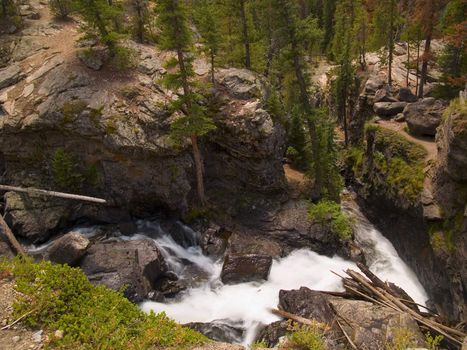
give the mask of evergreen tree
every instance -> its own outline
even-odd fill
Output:
[[[400,20],[398,4],[396,0],[381,0],[376,2],[376,6],[373,21],[373,47],[378,50],[381,46],[385,46],[387,53],[388,75],[388,84],[392,86],[392,71],[393,55],[395,38],[397,31],[397,27],[400,23]]]
[[[132,15],[131,17],[132,23],[131,27],[134,37],[141,43],[145,42],[146,31],[145,26],[148,24],[150,16],[149,11],[149,5],[147,0],[129,0],[128,4],[132,11]]]
[[[209,56],[211,68],[211,80],[214,85],[215,83],[215,61],[219,51],[221,44],[222,35],[220,31],[220,25],[218,22],[219,12],[215,2],[211,0],[202,0],[195,8],[195,15],[197,27],[201,35],[205,53]]]
[[[108,47],[111,55],[116,54],[116,43],[119,37],[119,35],[115,27],[115,20],[122,15],[122,9],[119,7],[110,5],[107,0],[76,0],[75,4],[78,12],[80,13],[85,23],[84,29],[88,34],[97,36],[103,44],[104,43]]]
[[[158,0],[156,6],[157,16],[157,22],[161,31],[160,36],[160,45],[162,49],[174,51],[177,56],[165,63],[169,73],[164,77],[164,82],[167,87],[176,91],[181,88],[183,91],[183,96],[173,103],[172,107],[174,111],[183,111],[183,116],[179,117],[172,125],[171,130],[172,137],[178,141],[189,137],[192,146],[196,177],[198,198],[201,204],[205,204],[204,175],[204,168],[200,149],[198,139],[210,131],[215,128],[211,118],[207,117],[205,109],[198,103],[201,97],[194,91],[194,85],[193,78],[195,74],[193,70],[191,56],[186,54],[192,50],[192,42],[191,35],[187,23],[186,9],[181,0]]]
[[[439,60],[439,64],[443,74],[441,79],[444,84],[437,89],[437,94],[444,98],[451,98],[457,95],[459,90],[463,89],[467,82],[467,48],[465,42],[467,35],[467,21],[464,16],[467,12],[467,1],[463,0],[451,0],[447,6],[441,19],[440,25],[446,45]]]
[[[290,63],[291,68],[294,73],[299,93],[299,105],[303,120],[307,127],[311,144],[313,169],[313,177],[315,181],[315,187],[317,196],[321,195],[323,181],[323,177],[319,155],[320,148],[319,139],[316,121],[313,117],[314,115],[314,108],[310,100],[308,89],[309,83],[304,62],[305,53],[303,44],[308,45],[310,41],[321,35],[317,27],[317,22],[306,19],[307,30],[303,30],[302,24],[305,23],[299,19],[295,4],[286,0],[274,0],[273,7],[275,9],[276,35],[280,36],[279,40],[282,44],[281,49],[285,51]]]
[[[424,86],[426,83],[428,71],[428,66],[429,62],[432,58],[431,51],[431,42],[443,8],[447,1],[448,0],[416,0],[415,20],[420,24],[425,41],[424,51],[422,57],[422,66],[420,74],[420,81],[418,93],[418,97],[422,98],[424,94]]]

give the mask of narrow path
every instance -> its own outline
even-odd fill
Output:
[[[427,152],[426,162],[436,159],[437,155],[437,146],[434,138],[424,137],[415,137],[411,135],[405,131],[406,123],[401,123],[391,120],[381,120],[377,122],[377,125],[381,126],[384,128],[389,129],[395,131],[404,137],[408,140],[425,148]]]

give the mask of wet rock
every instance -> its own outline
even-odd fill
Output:
[[[85,254],[90,242],[86,237],[77,232],[71,232],[67,234],[56,240],[48,250],[48,257],[52,262],[63,264],[67,264],[72,266],[79,262],[79,261]]]
[[[399,113],[403,112],[405,107],[407,106],[407,102],[379,102],[374,104],[373,108],[375,113],[379,116],[384,117],[389,117],[397,115]]]
[[[201,240],[201,246],[204,254],[210,256],[214,258],[218,258],[222,257],[227,247],[227,241],[230,234],[229,232],[219,226],[214,224],[210,224],[210,226],[202,233]]]
[[[409,103],[413,103],[417,101],[418,99],[416,95],[412,93],[411,89],[403,87],[402,86],[399,90],[397,97],[398,100],[401,101]]]
[[[175,280],[171,277],[167,277],[165,276],[163,277],[158,279],[154,285],[155,290],[163,295],[164,298],[173,298],[179,293],[187,288],[187,287],[180,282],[179,282],[177,277]]]
[[[270,256],[251,254],[247,255],[227,255],[225,258],[221,274],[222,282],[232,284],[260,280],[267,280],[272,264],[272,259]]]
[[[404,114],[410,133],[416,135],[421,135],[436,136],[436,130],[440,124],[442,119],[442,116],[447,106],[440,100],[429,97],[430,98],[425,98],[415,103],[409,104],[404,110]]]
[[[301,287],[300,289],[287,291],[283,290],[279,291],[279,307],[286,311],[306,318],[313,319],[319,322],[326,323],[330,323],[335,316],[333,311],[329,305],[329,297],[324,295],[323,293],[317,292],[305,287]]]
[[[167,266],[162,254],[154,241],[146,240],[136,240],[134,241],[112,242],[97,243],[90,247],[80,266],[84,272],[92,283],[101,284],[115,290],[120,290],[122,287],[127,286],[124,293],[130,300],[137,302],[142,301],[154,287],[158,279],[163,276],[167,270]]]
[[[241,343],[243,339],[243,335],[244,333],[243,329],[232,326],[220,321],[215,321],[207,323],[195,322],[183,325],[199,332],[203,334],[207,337],[215,341],[233,343]]]
[[[405,122],[405,117],[403,113],[398,113],[394,120],[395,120],[395,121],[400,123]]]
[[[0,89],[2,89],[10,86],[17,83],[18,81],[22,79],[23,75],[20,66],[16,64],[12,64],[14,65],[11,65],[6,68],[0,70]]]
[[[270,348],[275,347],[279,344],[280,338],[284,337],[288,333],[289,323],[286,321],[276,321],[266,326],[260,330],[257,336],[256,341],[266,343]]]
[[[249,233],[232,233],[229,239],[228,253],[234,255],[244,255],[253,254],[269,256],[273,258],[279,258],[284,256],[284,251],[282,246],[277,242],[269,238],[251,234]]]

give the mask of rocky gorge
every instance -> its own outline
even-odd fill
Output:
[[[419,99],[407,88],[386,86],[380,62],[375,59],[372,73],[367,76],[350,124],[350,140],[361,152],[346,159],[343,171],[348,187],[357,194],[343,193],[344,211],[354,218],[352,236],[342,239],[328,220],[318,222],[309,216],[309,203],[284,165],[287,139],[283,118],[270,107],[272,88],[261,75],[239,68],[218,68],[213,86],[202,94],[216,127],[201,143],[205,165],[205,178],[209,207],[198,207],[190,143],[173,144],[169,127],[180,116],[169,112],[169,103],[180,98],[180,92],[168,90],[158,82],[168,73],[163,63],[171,54],[128,40],[123,44],[135,53],[135,67],[127,72],[114,71],[87,53],[94,43],[80,41],[76,22],[55,23],[42,3],[31,1],[31,11],[37,14],[21,32],[0,36],[0,52],[7,52],[0,62],[0,182],[14,186],[43,188],[106,198],[106,206],[11,192],[5,193],[2,207],[6,221],[33,257],[80,268],[92,283],[118,290],[144,310],[165,311],[171,317],[217,341],[250,344],[256,340],[277,347],[290,325],[269,312],[275,306],[292,314],[332,325],[325,340],[329,349],[343,349],[346,345],[335,319],[352,320],[343,327],[358,348],[380,349],[395,336],[394,329],[410,329],[420,347],[426,340],[413,317],[364,300],[352,300],[321,291],[342,292],[341,279],[331,274],[363,262],[382,278],[400,284],[418,304],[426,304],[453,324],[465,321],[466,275],[466,215],[467,131],[464,96],[456,105],[431,97]],[[423,174],[421,183],[387,182],[391,160],[397,157]],[[203,58],[193,60],[197,80],[209,80],[209,66]],[[13,255],[7,243],[0,241],[1,255]],[[428,143],[412,150],[411,137]]]

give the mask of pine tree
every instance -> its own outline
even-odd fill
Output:
[[[198,140],[199,138],[215,128],[211,119],[207,117],[205,109],[199,103],[200,97],[194,90],[194,85],[193,78],[195,74],[192,65],[192,59],[186,54],[192,50],[192,43],[191,34],[188,28],[186,10],[184,5],[181,0],[158,0],[156,6],[157,16],[157,22],[161,31],[160,36],[160,45],[162,49],[174,51],[177,56],[165,63],[169,73],[164,77],[164,82],[167,87],[176,91],[181,88],[183,91],[183,96],[173,103],[172,107],[174,111],[183,111],[183,116],[179,117],[172,125],[171,130],[171,134],[174,140],[181,140],[187,138],[191,139],[196,176],[198,198],[202,206],[205,202],[204,177],[204,167]]]
[[[432,58],[431,51],[431,42],[435,33],[435,29],[443,8],[447,1],[448,0],[416,0],[415,20],[421,25],[421,29],[425,40],[425,45],[422,57],[422,66],[420,74],[420,81],[418,95],[421,99],[424,94],[424,86],[426,83],[428,71],[428,66],[429,62]]]
[[[459,90],[463,89],[467,82],[467,48],[465,42],[467,35],[467,21],[464,16],[467,12],[467,1],[463,0],[451,0],[447,6],[441,19],[440,25],[444,40],[446,45],[439,60],[439,64],[442,71],[442,79],[443,85],[436,90],[437,94],[444,98],[451,98],[457,95]]]
[[[378,49],[384,45],[387,51],[388,75],[388,85],[392,85],[392,69],[394,45],[397,27],[400,23],[400,20],[398,4],[396,0],[381,0],[376,2],[376,6],[373,21],[373,48]]]
[[[304,122],[307,125],[312,152],[313,174],[317,196],[321,195],[323,179],[321,164],[319,159],[320,149],[319,138],[316,121],[313,117],[314,115],[314,108],[310,100],[308,89],[309,83],[304,64],[304,44],[309,45],[310,41],[322,36],[317,27],[317,21],[306,19],[307,26],[307,30],[303,30],[302,25],[305,23],[299,19],[296,6],[292,2],[285,0],[274,0],[273,7],[275,9],[276,35],[280,36],[279,40],[282,44],[281,49],[286,51],[286,54],[290,61],[292,71],[295,76],[296,83],[298,87],[300,108]]]
[[[85,30],[89,34],[96,34],[100,41],[108,47],[111,55],[114,55],[116,51],[116,43],[119,37],[119,35],[115,27],[115,20],[122,15],[122,10],[120,7],[111,5],[105,0],[76,0],[75,4],[78,11],[81,15],[85,23]]]
[[[219,16],[219,12],[215,2],[211,0],[203,0],[195,6],[195,16],[197,27],[202,37],[202,42],[204,46],[204,50],[209,57],[211,68],[211,80],[214,85],[215,83],[215,61],[219,51],[222,41],[222,34],[220,31],[220,25],[218,21]]]

